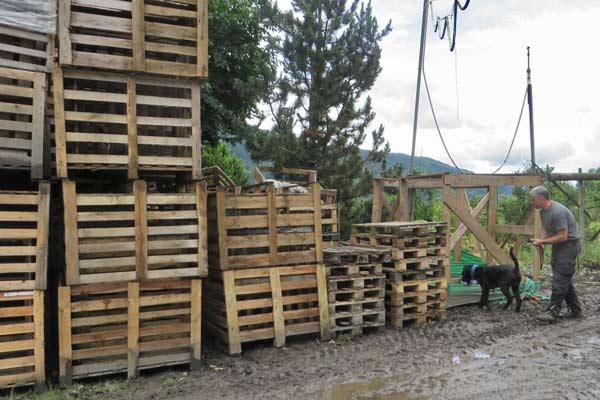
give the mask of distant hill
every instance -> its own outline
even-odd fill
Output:
[[[459,173],[455,167],[434,159],[426,157],[415,157],[415,169],[424,174],[443,173]],[[228,144],[232,153],[237,155],[244,163],[249,172],[255,164],[251,158],[249,153],[243,144]],[[387,157],[387,164],[389,168],[397,163],[402,163],[404,174],[408,173],[410,161],[410,155],[402,153],[389,153]],[[379,165],[367,162],[367,166],[375,176],[380,176],[381,170]],[[369,150],[361,150],[361,157],[366,158]],[[472,173],[472,171],[462,170],[467,173]]]

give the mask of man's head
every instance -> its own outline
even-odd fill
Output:
[[[550,195],[547,189],[543,186],[538,186],[531,189],[530,194],[530,201],[532,206],[536,209],[547,209],[551,204]]]

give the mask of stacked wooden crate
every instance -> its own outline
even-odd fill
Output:
[[[122,372],[133,378],[143,369],[186,363],[197,366],[201,355],[201,307],[202,279],[207,273],[206,214],[206,184],[201,181],[200,87],[207,74],[207,0],[135,0],[131,1],[63,0],[58,9],[58,54],[52,78],[54,157],[56,175],[62,182],[65,252],[64,285],[58,289],[60,381],[67,385],[74,379]]]
[[[26,13],[19,0],[5,0],[0,5],[0,388],[34,384],[39,386],[45,383],[45,304],[48,285],[48,259],[50,196],[49,171],[45,158],[50,155],[45,128],[46,91],[52,64],[51,56],[53,47],[56,15],[52,1],[33,1],[29,3],[30,10]]]
[[[360,335],[371,330],[382,330],[385,325],[385,309],[384,305],[385,285],[385,276],[383,272],[383,262],[390,260],[390,251],[386,249],[365,247],[361,246],[339,245],[334,247],[327,247],[323,249],[325,267],[327,278],[330,326],[331,333],[337,336],[343,334],[353,336]]]
[[[445,272],[449,265],[449,259],[446,253],[447,227],[445,223],[385,222],[386,223],[354,224],[351,238],[352,244],[366,244],[391,249],[391,261],[385,264],[383,270],[386,277],[386,318],[393,327],[399,328],[423,323],[430,319],[445,318],[445,308],[447,281]]]
[[[319,184],[315,182],[307,193],[288,193],[284,190],[276,190],[272,184],[255,185],[249,188],[216,186],[208,195],[209,278],[205,282],[205,301],[204,324],[210,332],[227,343],[231,354],[241,353],[243,343],[273,338],[275,346],[283,346],[288,336],[315,333],[320,333],[322,338],[329,338],[329,327],[325,273],[322,263],[321,212],[321,197]]]

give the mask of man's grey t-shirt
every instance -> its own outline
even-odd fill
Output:
[[[579,239],[580,237],[578,225],[572,212],[563,205],[555,201],[551,201],[551,207],[547,210],[540,210],[540,214],[542,225],[547,236],[545,237],[550,237],[556,235],[558,230],[564,229],[568,229],[568,239]]]

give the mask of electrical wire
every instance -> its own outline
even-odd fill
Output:
[[[454,166],[458,170],[460,174],[465,174],[457,165],[451,155],[446,145],[439,126],[434,109],[432,102],[428,85],[425,72],[425,68],[423,66],[423,77],[428,98],[436,128],[446,153]]]
[[[465,0],[464,4],[460,4],[459,0],[454,0],[452,11],[452,13],[442,17],[437,17],[434,26],[434,32],[438,32],[440,26],[440,22],[444,20],[442,31],[438,34],[440,39],[443,39],[448,31],[450,30],[450,18],[452,21],[453,26],[451,34],[448,38],[449,42],[450,52],[454,51],[456,42],[457,23],[458,17],[458,11],[459,9],[463,11],[466,10],[470,3],[470,0]],[[431,0],[430,3],[431,6]]]
[[[515,130],[509,149],[505,158],[501,165],[491,174],[496,174],[506,163],[509,157],[513,147],[514,143],[520,124],[524,109],[524,107],[527,97],[527,87],[526,87],[524,96],[519,116]]]

